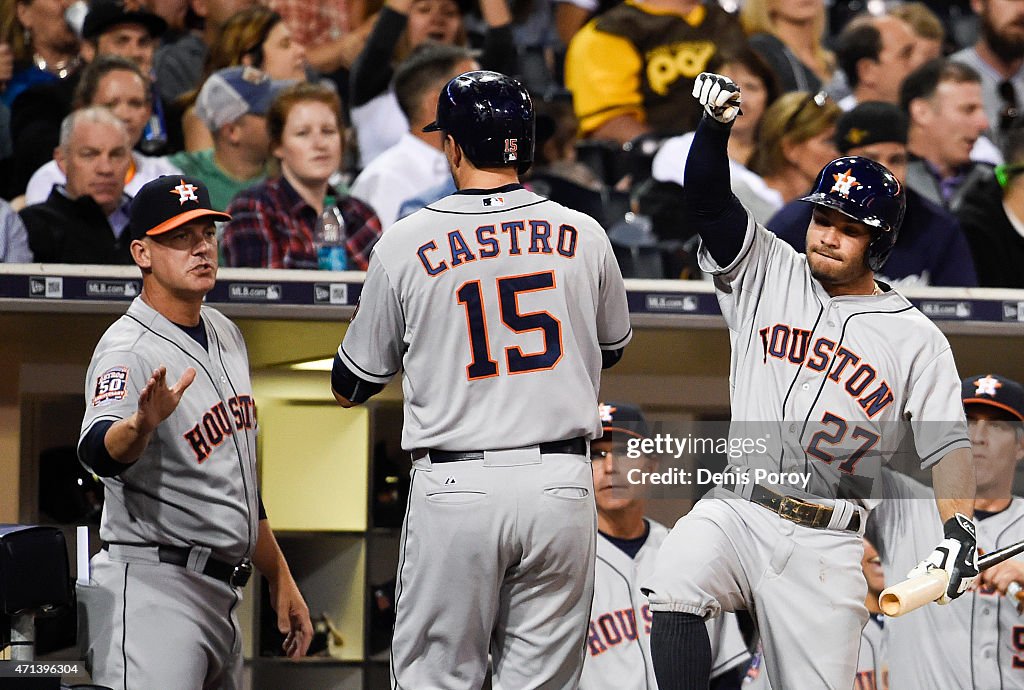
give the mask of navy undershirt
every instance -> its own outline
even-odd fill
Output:
[[[628,555],[633,560],[650,535],[650,523],[645,519],[645,532],[639,537],[628,539],[624,539],[611,536],[603,532],[599,532],[602,536]]]
[[[987,511],[976,509],[974,511],[974,518],[977,522],[988,518],[1003,512],[1005,508],[998,511]]]

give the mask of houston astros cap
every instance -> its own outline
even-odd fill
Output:
[[[647,422],[639,407],[631,404],[609,402],[607,403],[599,403],[599,413],[604,434],[599,440],[610,440],[614,434],[620,433],[639,438],[646,438],[650,436],[650,430]]]
[[[132,239],[141,239],[146,236],[158,235],[195,220],[208,217],[214,220],[231,220],[231,215],[212,209],[209,193],[206,185],[196,178],[180,175],[167,175],[156,178],[144,185],[135,196],[130,208],[129,225]]]
[[[976,404],[989,406],[1000,409],[1017,421],[1024,421],[1024,386],[1017,382],[1002,376],[993,374],[966,377],[962,381],[962,399],[964,406]]]

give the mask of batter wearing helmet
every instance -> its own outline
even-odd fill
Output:
[[[601,433],[597,397],[602,367],[614,365],[631,335],[624,285],[606,233],[595,220],[521,188],[517,177],[533,159],[534,111],[529,95],[517,81],[496,72],[472,71],[447,82],[438,101],[436,121],[424,129],[439,132],[458,191],[395,223],[373,249],[358,309],[339,348],[332,374],[332,390],[343,407],[360,403],[379,390],[402,368],[405,421],[401,445],[413,456],[409,502],[403,528],[396,592],[396,622],[391,655],[392,685],[397,688],[478,689],[484,681],[490,651],[496,688],[576,688],[582,664],[594,579],[596,518],[588,443]]]
[[[141,187],[130,209],[131,254],[142,273],[142,290],[124,315],[108,328],[95,349],[85,383],[86,408],[78,449],[82,462],[103,479],[105,498],[100,529],[104,549],[92,559],[91,583],[77,587],[87,654],[94,682],[117,689],[194,690],[198,688],[242,689],[242,638],[236,612],[253,564],[266,576],[288,656],[304,656],[313,637],[309,614],[264,513],[257,491],[255,406],[245,344],[238,327],[202,301],[216,283],[217,243],[214,220],[231,218],[212,209],[206,185],[194,178],[164,175]]]
[[[861,631],[868,617],[864,602],[867,587],[860,567],[865,508],[881,463],[888,460],[909,432],[923,468],[931,468],[945,539],[914,571],[941,568],[950,576],[941,604],[960,596],[978,576],[972,501],[975,489],[970,447],[953,356],[944,335],[899,293],[874,279],[892,249],[904,212],[904,194],[898,181],[879,163],[856,157],[839,158],[824,167],[807,201],[815,205],[802,255],[757,224],[730,192],[727,144],[731,123],[740,111],[740,90],[729,78],[706,73],[699,76],[693,91],[705,110],[686,164],[685,219],[701,234],[700,267],[714,275],[719,301],[732,338],[730,440],[758,438],[769,452],[730,458],[731,480],[715,488],[675,525],[660,551],[654,575],[643,584],[653,612],[652,655],[660,689],[707,688],[710,656],[705,618],[744,608],[753,614],[760,633],[771,685],[780,688],[851,688],[855,677]],[[762,474],[769,470],[804,478],[772,483]]]

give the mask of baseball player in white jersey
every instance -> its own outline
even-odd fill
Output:
[[[1016,593],[1024,583],[1024,560],[1019,556],[984,571],[971,592],[947,607],[927,606],[886,622],[892,688],[900,690],[926,690],[934,688],[957,688],[963,690],[1024,689],[1024,617],[1019,612]],[[974,506],[980,554],[1024,540],[1024,499],[1011,495],[1017,466],[1024,455],[1024,389],[1019,383],[993,373],[964,378],[962,394],[968,420],[977,479],[977,493]],[[935,491],[902,474],[886,471],[883,476],[885,500],[873,511],[869,523],[878,545],[889,581],[902,580],[911,564],[906,554],[941,535],[943,528],[930,508]]]
[[[99,340],[89,367],[85,385],[86,410],[78,448],[82,462],[103,479],[105,496],[100,532],[104,549],[92,559],[90,584],[77,587],[87,657],[95,683],[121,690],[241,688],[242,652],[236,609],[254,564],[268,578],[288,656],[304,656],[313,633],[308,611],[277,544],[259,499],[256,472],[256,416],[245,343],[238,328],[216,310],[202,305],[203,297],[213,288],[218,270],[215,219],[228,217],[211,209],[206,185],[192,177],[166,176],[149,182],[139,190],[130,210],[131,253],[143,276],[141,294]]]
[[[441,92],[436,120],[426,131],[440,130],[458,191],[393,225],[374,248],[358,308],[336,356],[331,387],[344,407],[366,400],[402,368],[405,418],[402,443],[414,460],[397,577],[396,623],[391,656],[392,685],[409,690],[479,688],[484,680],[490,650],[496,687],[575,689],[580,674],[593,587],[596,517],[587,441],[600,434],[597,401],[601,369],[614,363],[631,336],[625,289],[606,233],[594,220],[521,188],[517,174],[532,160],[534,120],[531,98],[518,82],[499,73],[478,71],[454,77]]]
[[[867,592],[865,603],[869,617],[861,633],[860,646],[853,690],[888,690],[888,658],[885,631],[886,621],[879,604],[879,597],[885,586],[884,572],[877,551],[872,543],[865,538],[861,568],[867,584]],[[763,651],[759,644],[743,684],[743,690],[772,690],[767,675],[763,669]],[[934,510],[932,502],[929,508]]]
[[[587,637],[587,650],[579,690],[657,690],[650,653],[651,615],[647,601],[640,592],[640,581],[653,572],[655,557],[669,531],[663,525],[644,517],[646,503],[641,486],[628,482],[629,470],[654,471],[656,463],[648,456],[628,457],[625,446],[629,437],[648,438],[652,434],[639,407],[622,403],[605,403],[600,406],[603,435],[591,443],[591,458],[598,515],[597,560],[594,597]],[[724,614],[707,622],[713,657],[711,673],[712,688],[736,690],[749,655],[734,614]]]
[[[900,183],[880,164],[858,157],[840,158],[824,167],[808,200],[815,205],[807,236],[807,255],[799,254],[755,222],[730,192],[727,146],[731,122],[739,112],[739,89],[728,78],[705,73],[697,78],[693,93],[706,108],[686,163],[685,218],[701,236],[699,261],[713,276],[731,340],[731,439],[757,451],[730,460],[730,475],[676,524],[659,553],[655,574],[644,583],[653,613],[652,654],[661,690],[707,687],[710,662],[705,618],[745,608],[756,620],[772,685],[779,688],[851,688],[855,677],[861,631],[867,618],[865,581],[860,569],[864,508],[844,496],[869,495],[878,469],[909,431],[923,467],[930,467],[941,490],[937,502],[947,536],[920,568],[943,567],[951,577],[944,601],[960,596],[978,574],[971,512],[974,481],[958,379],[949,345],[938,329],[895,290],[874,280],[896,237],[905,205]]]

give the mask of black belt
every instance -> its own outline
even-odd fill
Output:
[[[750,501],[762,506],[784,518],[800,525],[821,529],[827,528],[830,522],[834,511],[832,507],[806,501],[774,492],[760,485],[754,485],[750,497]],[[837,526],[840,530],[859,531],[861,520],[860,512],[855,510],[845,526]]]
[[[417,449],[411,452],[412,460],[417,460],[429,454],[432,463],[442,463],[479,460],[484,459],[484,451],[449,451],[430,449]],[[551,454],[587,455],[587,442],[585,437],[576,437],[576,438],[560,441],[548,442],[539,444],[539,450],[542,455]]]
[[[211,555],[207,559],[206,563],[201,573],[235,587],[241,588],[246,585],[253,571],[253,565],[249,559],[244,559],[236,565],[231,563],[217,559]],[[192,549],[188,547],[178,547],[166,545],[146,544],[123,544],[127,546],[133,546],[157,548],[159,562],[187,568],[190,554]],[[103,544],[103,550],[108,550],[108,544]]]

